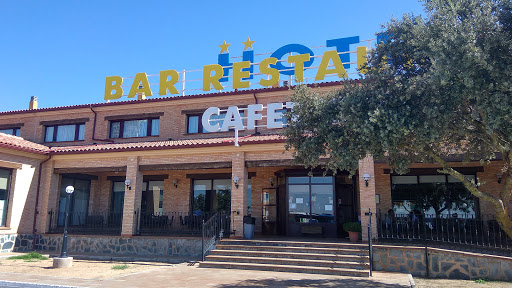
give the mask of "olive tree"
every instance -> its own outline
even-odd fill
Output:
[[[424,0],[425,13],[422,17],[408,14],[399,19],[393,19],[383,27],[382,35],[387,39],[368,52],[368,65],[361,70],[360,80],[345,80],[342,88],[321,95],[305,85],[296,86],[292,98],[296,105],[290,116],[289,126],[284,133],[287,138],[287,149],[293,150],[296,159],[307,167],[317,166],[320,158],[328,156],[327,169],[356,171],[359,160],[370,154],[377,159],[386,159],[393,170],[399,173],[406,173],[410,165],[417,162],[436,163],[442,167],[439,171],[459,179],[473,195],[492,204],[496,218],[503,230],[512,238],[512,222],[508,214],[512,188],[512,8],[510,0]],[[454,169],[447,160],[452,155],[462,155],[465,161],[481,161],[482,165],[492,160],[503,160],[503,184],[497,193],[485,193],[480,188],[481,183],[465,177]]]

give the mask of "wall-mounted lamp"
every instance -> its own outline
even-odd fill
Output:
[[[500,185],[501,183],[501,181],[503,177],[503,174],[501,173],[499,173],[495,176],[497,176],[498,182]]]
[[[368,181],[369,181],[371,177],[370,174],[366,173],[364,174],[363,175],[363,179],[365,182],[366,187],[368,187]]]
[[[172,182],[175,188],[178,188],[178,180],[176,179],[174,179],[173,182]]]
[[[235,185],[235,186],[238,190],[239,184],[238,186],[239,180],[239,179],[236,175],[232,180]]]
[[[125,181],[125,186],[129,189],[127,190],[131,190],[131,185],[130,187],[131,183],[131,180],[127,179]]]
[[[270,185],[273,186],[274,186],[274,178],[272,177],[270,177],[269,180]]]

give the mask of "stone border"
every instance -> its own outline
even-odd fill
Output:
[[[373,245],[373,262],[375,271],[383,271],[409,273],[415,276],[435,278],[463,279],[468,280],[481,278],[491,280],[512,281],[512,257],[499,256],[434,248],[403,246],[379,245]]]

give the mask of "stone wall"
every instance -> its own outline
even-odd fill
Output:
[[[68,254],[79,253],[106,254],[118,254],[124,256],[158,256],[163,257],[167,256],[196,258],[201,256],[201,238],[196,238],[178,237],[174,238],[164,237],[132,237],[110,236],[88,236],[68,235]],[[0,235],[0,241],[1,253],[12,252],[27,252],[32,250],[32,235],[28,234],[12,235]],[[36,236],[36,250],[41,251],[60,252],[62,243],[62,235],[42,235],[40,234]]]
[[[374,245],[373,248],[374,255],[373,260],[375,271],[384,271],[410,273],[415,276],[435,278],[466,279],[477,279],[479,278],[493,280],[512,281],[512,257],[507,257],[490,255],[433,248],[427,248],[428,262],[427,266],[424,247],[395,246],[381,245]]]
[[[143,237],[101,236],[88,236],[68,235],[68,254],[77,253],[110,254],[119,254],[125,256],[160,256],[197,257],[201,257],[201,238],[191,238],[181,237],[177,238],[161,237]],[[36,238],[36,250],[47,251],[61,251],[62,235],[38,235]]]

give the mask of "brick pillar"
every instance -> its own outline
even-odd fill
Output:
[[[232,154],[232,180],[235,176],[239,178],[238,189],[232,181],[231,204],[232,230],[236,230],[235,231],[234,237],[243,237],[243,216],[248,214],[248,196],[247,198],[248,191],[248,174],[247,169],[245,166],[245,156],[244,152],[238,152]]]
[[[48,232],[50,224],[48,214],[52,209],[54,213],[53,217],[57,217],[58,206],[57,202],[59,198],[60,193],[59,186],[59,175],[53,173],[54,169],[54,161],[47,161],[42,167],[40,192],[38,208],[37,207],[38,213],[36,223],[36,232],[41,234]],[[56,219],[52,219],[52,221],[57,221]]]
[[[142,174],[139,170],[139,157],[128,157],[127,162],[126,179],[130,180],[132,184],[128,187],[125,187],[124,204],[123,210],[122,229],[121,234],[126,236],[131,235],[135,235],[136,233],[137,222],[139,218],[137,213],[140,213],[141,202],[142,186],[143,179]]]
[[[371,208],[372,213],[375,213],[372,216],[372,238],[375,239],[376,237],[376,231],[377,227],[376,222],[376,206],[375,193],[376,195],[375,186],[375,176],[374,161],[372,156],[368,156],[359,161],[359,179],[358,179],[360,194],[360,212],[362,231],[362,241],[368,241],[368,224],[369,216],[365,215],[369,210]],[[370,174],[370,179],[367,187],[363,177],[364,174]]]

